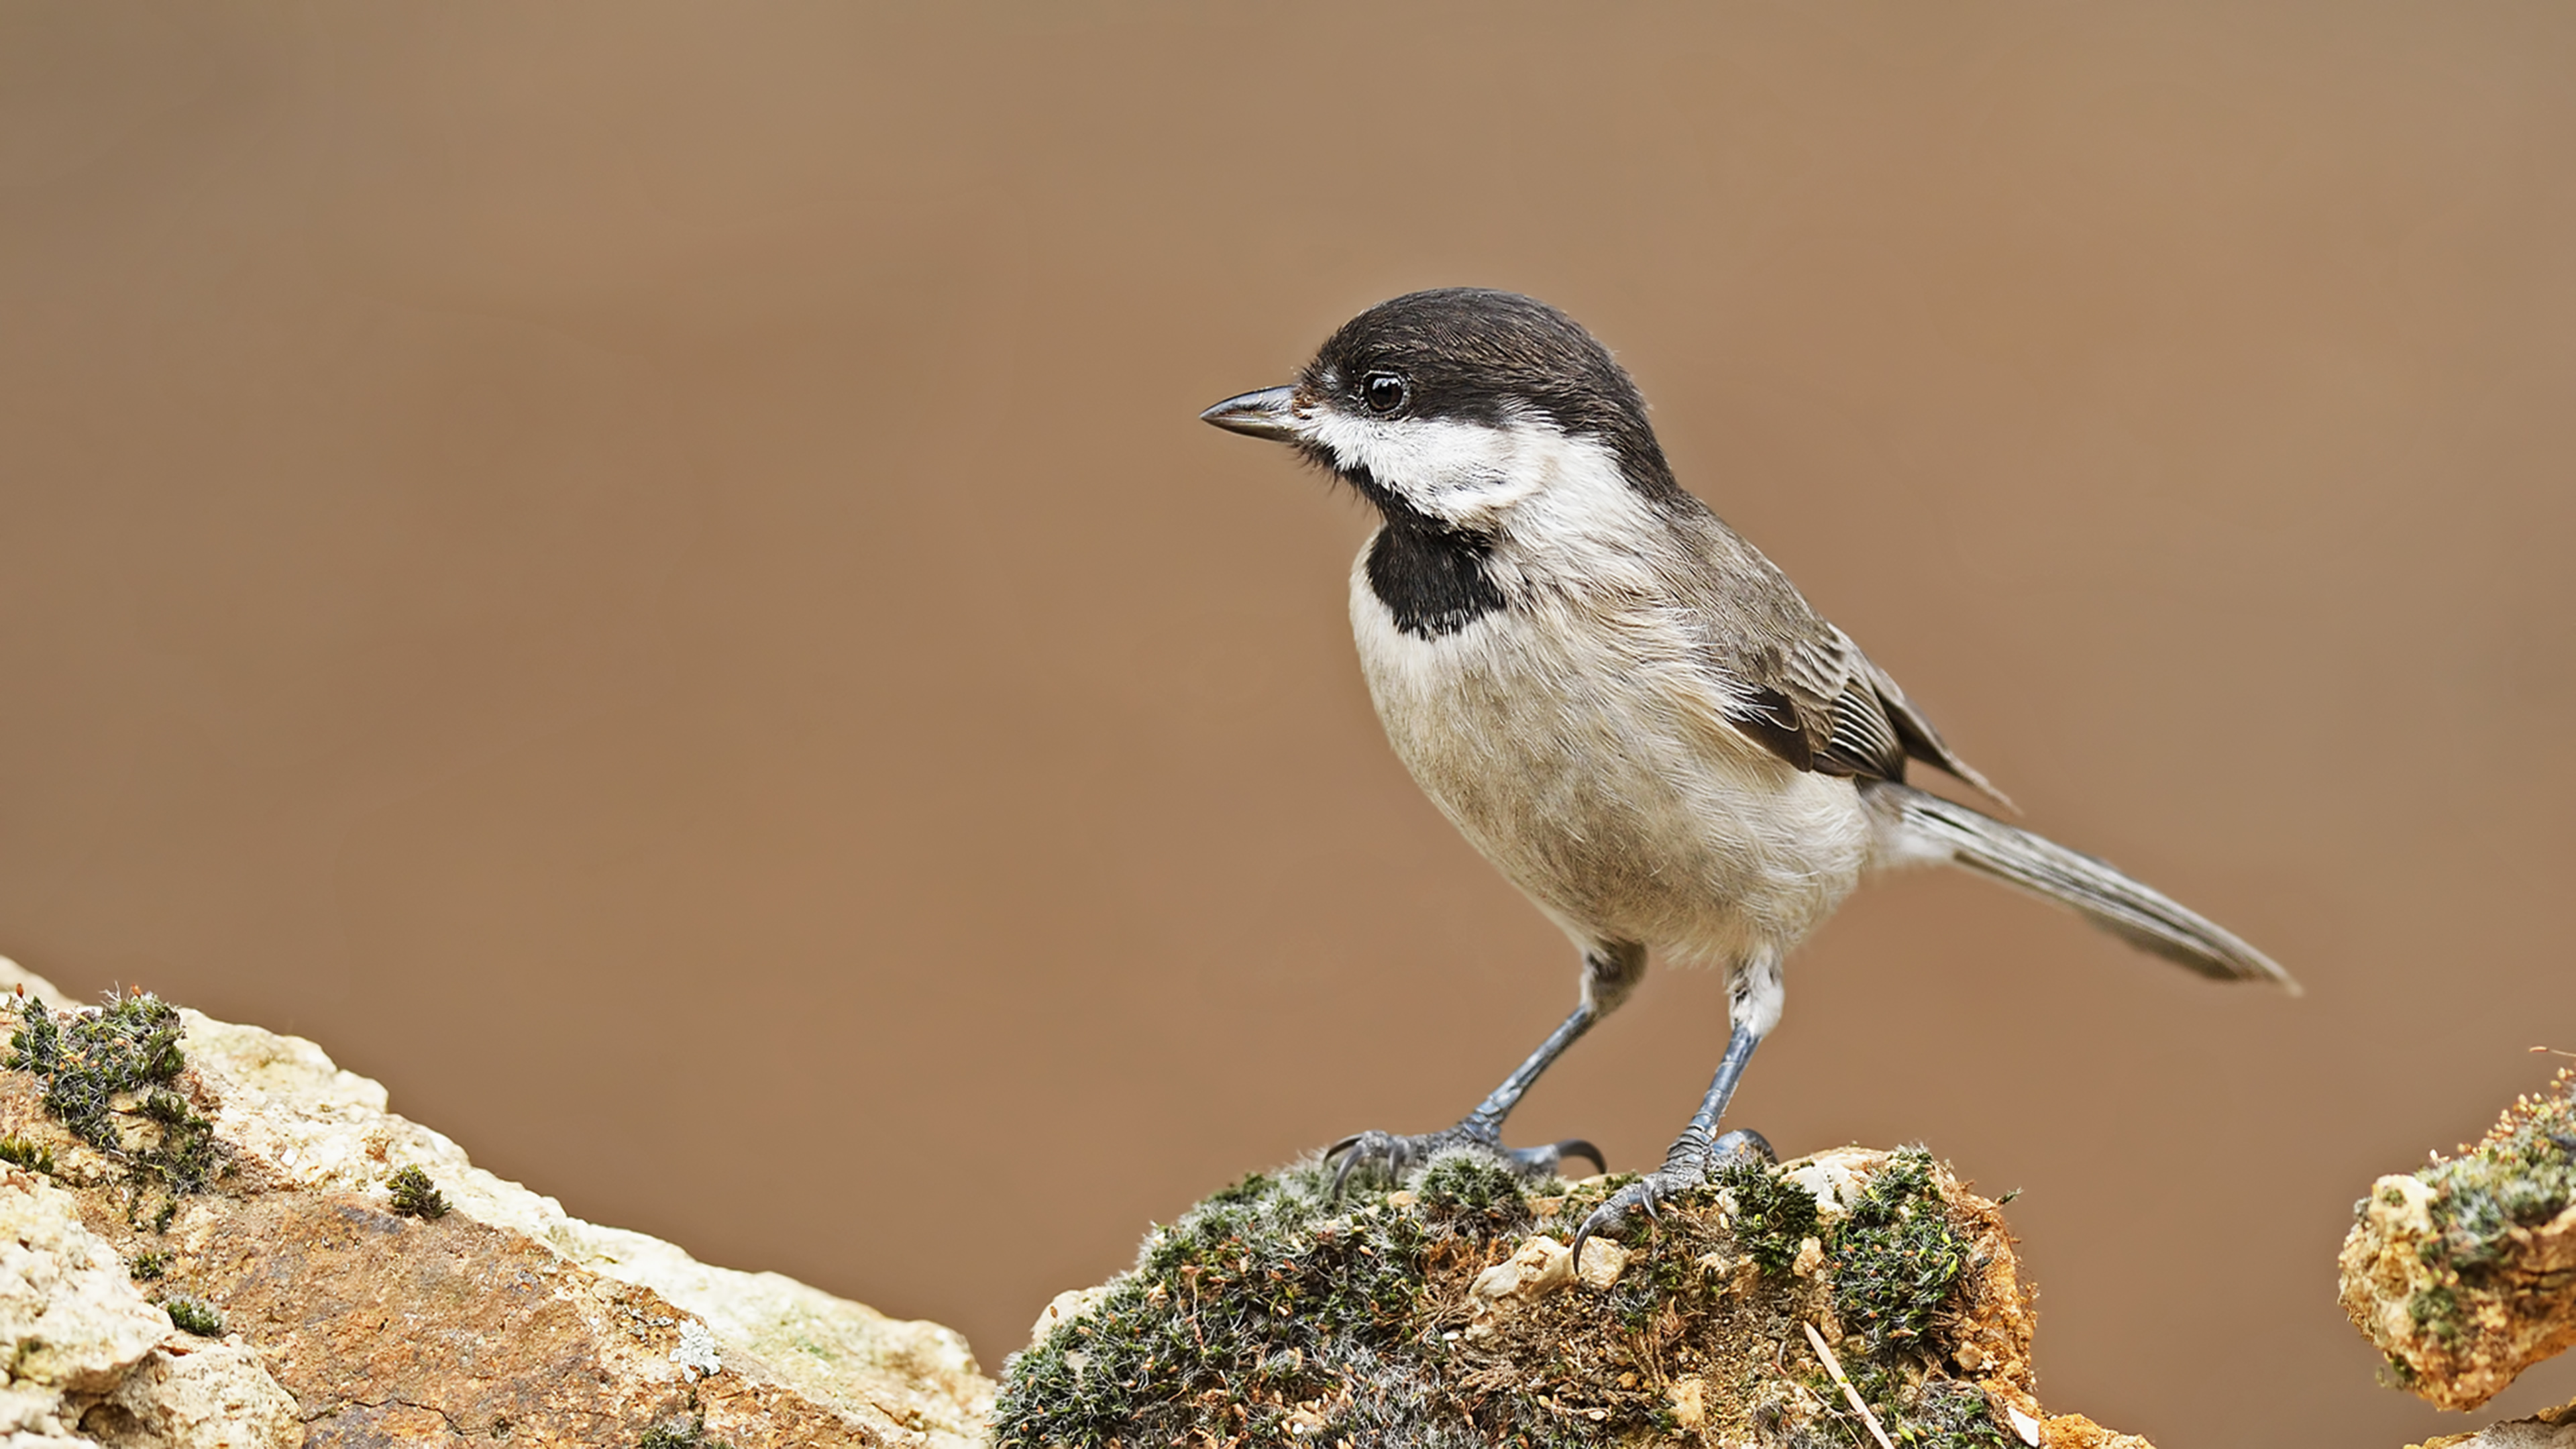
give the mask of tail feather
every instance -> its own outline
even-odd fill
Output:
[[[2092,923],[2138,947],[2213,979],[2272,981],[2296,995],[2301,987],[2283,968],[2239,937],[2103,862],[1969,808],[1907,786],[1879,786],[1896,807],[1904,857],[1946,859],[1993,876],[2030,893],[2073,909]]]

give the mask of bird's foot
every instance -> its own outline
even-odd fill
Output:
[[[1570,1250],[1577,1264],[1586,1241],[1590,1236],[1615,1234],[1627,1225],[1633,1212],[1641,1212],[1650,1219],[1657,1217],[1660,1205],[1670,1197],[1706,1186],[1717,1168],[1733,1160],[1751,1160],[1766,1164],[1777,1163],[1776,1154],[1759,1132],[1737,1128],[1722,1135],[1712,1143],[1689,1133],[1673,1145],[1663,1166],[1622,1187],[1588,1215],[1575,1234]]]
[[[1455,1126],[1427,1134],[1404,1136],[1373,1130],[1342,1139],[1325,1150],[1325,1161],[1335,1163],[1331,1194],[1338,1201],[1346,1184],[1354,1178],[1397,1181],[1441,1151],[1457,1148],[1478,1149],[1526,1179],[1537,1179],[1551,1174],[1567,1158],[1587,1158],[1597,1171],[1606,1170],[1599,1148],[1580,1138],[1514,1150],[1503,1145],[1497,1127],[1472,1117]]]

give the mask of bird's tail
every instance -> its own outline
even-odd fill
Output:
[[[2297,994],[2301,988],[2283,968],[2237,936],[2105,863],[1969,808],[1907,786],[1887,784],[1871,790],[1883,820],[1894,827],[1892,863],[1947,860],[1990,875],[2037,896],[2072,909],[2092,923],[2143,949],[2214,979],[2269,981]]]

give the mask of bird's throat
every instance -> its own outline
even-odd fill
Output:
[[[1362,469],[1344,469],[1341,476],[1379,508],[1386,524],[1370,544],[1363,569],[1372,593],[1386,606],[1397,628],[1423,640],[1454,634],[1478,618],[1506,607],[1507,598],[1490,573],[1491,537],[1453,526],[1423,514]]]

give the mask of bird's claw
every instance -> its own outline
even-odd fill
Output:
[[[1660,1204],[1669,1196],[1705,1185],[1707,1178],[1705,1162],[1677,1163],[1669,1158],[1666,1165],[1619,1189],[1587,1215],[1574,1236],[1570,1249],[1573,1261],[1580,1264],[1583,1247],[1590,1236],[1615,1234],[1628,1224],[1631,1212],[1643,1212],[1650,1220],[1658,1216]]]
[[[1587,1139],[1566,1139],[1555,1143],[1520,1149],[1509,1150],[1508,1154],[1531,1177],[1544,1176],[1555,1172],[1567,1158],[1578,1158],[1590,1161],[1594,1175],[1606,1172],[1606,1161],[1600,1149]]]
[[[1650,1220],[1659,1216],[1660,1205],[1672,1196],[1707,1185],[1716,1167],[1741,1158],[1775,1165],[1777,1156],[1764,1136],[1747,1128],[1729,1131],[1705,1146],[1688,1136],[1673,1146],[1663,1166],[1618,1190],[1586,1216],[1571,1243],[1572,1262],[1580,1264],[1583,1247],[1590,1236],[1616,1233],[1628,1224],[1631,1213],[1641,1211]]]
[[[1330,1196],[1337,1202],[1353,1178],[1381,1178],[1395,1182],[1441,1151],[1462,1147],[1481,1151],[1528,1180],[1550,1176],[1568,1158],[1589,1159],[1596,1171],[1607,1170],[1600,1150],[1587,1140],[1573,1139],[1521,1149],[1505,1148],[1496,1129],[1471,1120],[1437,1132],[1407,1136],[1372,1130],[1341,1139],[1325,1150],[1325,1160],[1335,1164]]]

